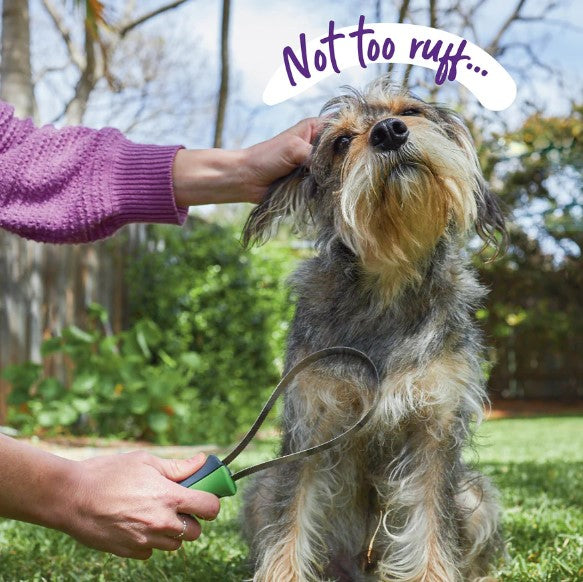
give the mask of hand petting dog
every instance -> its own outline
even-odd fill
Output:
[[[177,206],[186,206],[212,203],[245,202],[259,203],[267,191],[268,186],[281,177],[290,173],[298,166],[305,162],[312,150],[312,144],[323,122],[317,118],[309,118],[302,121],[271,139],[242,150],[223,150],[219,149],[197,150],[179,150],[176,155],[173,170],[174,192]]]

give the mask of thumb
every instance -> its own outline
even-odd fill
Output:
[[[324,124],[324,119],[317,117],[303,119],[287,131],[291,134],[299,136],[308,143],[312,143],[319,132],[323,129]]]
[[[161,474],[172,481],[180,481],[190,476],[203,466],[207,458],[204,453],[200,453],[193,457],[188,459],[160,459],[160,463],[158,468]]]
[[[296,139],[290,152],[290,161],[294,166],[298,166],[307,162],[309,159],[312,152],[312,145],[308,142],[302,139]]]

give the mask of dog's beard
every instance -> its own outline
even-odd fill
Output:
[[[478,165],[469,141],[459,146],[440,133],[419,131],[415,138],[397,151],[379,153],[368,149],[347,155],[342,173],[342,185],[339,191],[340,207],[336,226],[344,243],[362,258],[365,265],[373,266],[374,270],[396,267],[414,274],[420,259],[427,255],[452,224],[457,232],[466,232],[475,219]]]

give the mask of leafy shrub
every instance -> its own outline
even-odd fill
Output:
[[[67,433],[106,435],[113,434],[127,438],[146,438],[162,442],[173,442],[183,438],[191,438],[195,435],[189,428],[192,418],[191,410],[197,411],[198,394],[190,384],[200,364],[200,355],[192,353],[183,353],[176,361],[158,349],[162,333],[155,323],[143,319],[131,329],[115,336],[107,336],[100,330],[85,331],[73,326],[65,329],[62,336],[45,341],[41,350],[45,356],[57,353],[65,353],[73,367],[74,375],[69,387],[52,376],[43,377],[42,366],[29,363],[7,368],[3,374],[12,384],[13,388],[9,398],[9,421],[26,433]],[[154,353],[165,360],[165,365],[152,364]]]
[[[148,439],[163,443],[227,442],[246,429],[279,376],[277,360],[283,353],[287,324],[291,316],[291,307],[285,285],[285,275],[290,271],[293,258],[288,250],[273,246],[268,250],[244,252],[240,247],[236,229],[199,221],[184,229],[153,227],[144,250],[128,271],[128,289],[131,311],[130,329],[112,336],[104,332],[108,315],[100,306],[90,307],[93,325],[87,331],[71,325],[61,336],[43,342],[43,356],[62,353],[71,364],[72,379],[65,383],[54,377],[43,375],[43,366],[30,363],[8,367],[3,374],[13,385],[9,401],[9,423],[26,433],[68,433]]]
[[[293,267],[294,259],[288,248],[275,245],[249,251],[241,250],[238,229],[197,220],[192,220],[187,228],[152,227],[149,246],[159,251],[145,253],[131,266],[128,279],[131,316],[134,321],[147,316],[164,331],[161,346],[166,353],[174,357],[183,352],[198,353],[202,359],[193,381],[200,399],[200,439],[209,434],[216,440],[242,430],[254,419],[263,401],[279,377],[277,364],[281,364],[287,327],[293,311],[284,281]]]

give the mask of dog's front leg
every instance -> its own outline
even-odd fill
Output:
[[[415,431],[405,437],[406,443],[399,455],[393,470],[383,486],[384,536],[384,546],[383,557],[378,565],[379,579],[383,580],[415,582],[452,582],[460,580],[457,567],[459,563],[458,532],[456,522],[457,508],[453,502],[455,484],[451,481],[455,468],[451,441],[436,441],[430,432]]]
[[[248,508],[249,519],[257,519],[263,513],[263,519],[257,524],[254,535],[251,541],[255,560],[255,569],[254,582],[291,582],[316,580],[320,578],[318,565],[323,563],[325,559],[318,550],[319,522],[322,518],[315,500],[317,496],[316,484],[313,477],[316,468],[313,461],[307,461],[268,471],[265,479],[261,476],[254,494],[253,507]]]
[[[346,582],[356,582],[363,579],[360,564],[361,553],[367,537],[370,485],[365,485],[363,445],[352,441],[342,446],[270,472],[258,480],[261,488],[256,490],[248,501],[246,513],[250,522],[256,520],[252,527],[254,532],[250,537],[256,562],[255,582],[284,582],[332,580]],[[303,373],[291,388],[284,412],[284,452],[292,452],[323,442],[345,430],[362,414],[364,392],[350,382],[321,374]]]
[[[461,558],[460,533],[460,511],[456,499],[461,469],[460,458],[462,446],[467,435],[466,421],[473,407],[476,411],[481,404],[481,389],[474,369],[459,356],[450,356],[418,369],[387,380],[387,393],[382,411],[393,449],[387,457],[392,459],[385,471],[379,473],[376,485],[384,514],[383,525],[378,543],[382,557],[377,567],[380,580],[416,582],[454,582],[462,579],[459,569]]]
[[[294,473],[282,474],[277,477],[279,491],[275,501],[276,507],[264,529],[259,530],[255,539],[256,570],[254,580],[258,582],[313,582],[327,580],[347,582],[356,582],[363,579],[360,569],[360,553],[366,540],[366,508],[368,500],[365,496],[353,494],[357,481],[349,466],[328,454],[323,454],[300,465]],[[349,481],[344,485],[340,480],[349,477]],[[287,484],[286,490],[280,486],[283,482]]]

